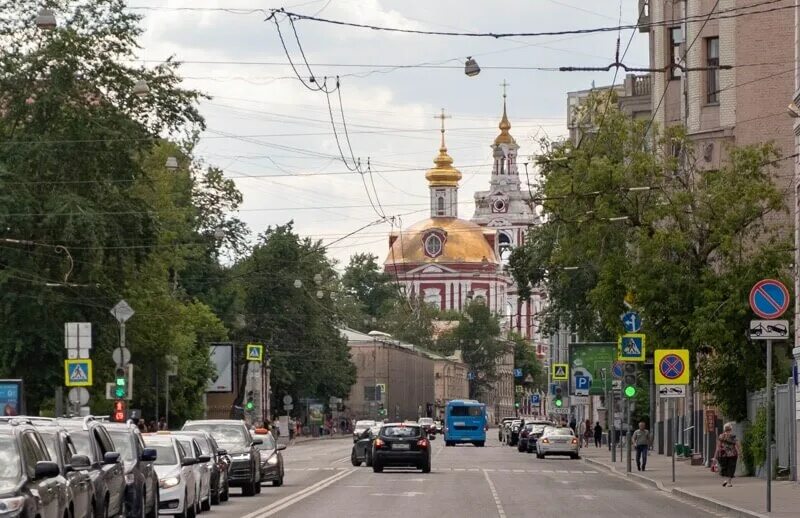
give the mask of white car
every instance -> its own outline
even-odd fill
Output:
[[[575,436],[571,428],[565,427],[546,427],[542,435],[536,442],[537,458],[542,459],[549,455],[567,455],[574,459],[578,459],[580,447],[579,439]]]
[[[157,450],[157,460],[153,463],[159,479],[159,515],[174,515],[180,518],[186,518],[195,514],[195,510],[198,506],[197,484],[194,473],[194,465],[199,461],[186,456],[182,448],[175,437],[167,435],[144,435],[146,447]]]
[[[353,441],[357,442],[360,435],[366,430],[376,425],[377,424],[375,420],[360,420],[355,423],[353,434]]]
[[[175,435],[186,456],[197,459],[199,461],[191,467],[193,467],[196,485],[196,490],[202,511],[209,511],[211,507],[211,479],[212,467],[210,464],[210,457],[203,454],[199,444],[195,438],[188,436]]]

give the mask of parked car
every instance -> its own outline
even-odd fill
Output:
[[[51,459],[41,436],[28,420],[12,420],[0,424],[0,507],[2,516],[53,518],[69,517],[67,480],[63,477],[58,464]]]
[[[112,439],[116,449],[120,454],[123,462],[126,482],[125,499],[127,514],[129,518],[145,517],[157,517],[159,508],[158,491],[158,477],[153,465],[157,454],[154,449],[145,447],[141,432],[135,425],[120,423],[106,423],[104,425]]]
[[[284,460],[281,452],[285,450],[286,446],[281,444],[277,444],[276,440],[268,430],[264,429],[256,429],[254,437],[260,438],[263,442],[257,446],[260,454],[261,482],[271,481],[273,486],[282,486],[284,481]]]
[[[506,444],[509,446],[515,446],[518,441],[520,431],[522,427],[522,419],[514,419],[510,424],[506,433]]]
[[[125,491],[126,487],[124,467],[120,453],[116,449],[104,423],[91,416],[82,418],[74,418],[56,419],[57,423],[68,431],[78,454],[88,456],[90,463],[89,473],[95,497],[95,516],[101,517],[125,515]]]
[[[415,467],[426,473],[431,472],[431,453],[430,442],[419,425],[410,425],[402,423],[391,423],[382,425],[373,444],[373,462],[372,467],[374,472],[378,473],[383,471],[385,467],[393,466],[404,467]]]
[[[146,447],[156,450],[157,456],[154,467],[159,479],[159,514],[175,515],[179,518],[188,518],[194,516],[198,505],[197,484],[195,478],[194,466],[199,460],[187,456],[182,447],[174,436],[170,435],[147,434],[144,438]]]
[[[252,437],[245,423],[239,420],[203,420],[193,421],[185,422],[182,431],[206,431],[215,439],[221,448],[225,449],[231,459],[231,465],[229,470],[228,481],[230,487],[241,487],[244,496],[252,496],[261,492],[260,455],[256,447],[261,444],[261,439]]]
[[[540,439],[547,429],[547,428],[555,426],[553,423],[533,422],[531,424],[531,428],[528,434],[526,449],[525,451],[528,453],[533,453],[537,451],[536,448],[537,441]]]
[[[187,435],[176,434],[175,436],[183,450],[186,457],[198,460],[193,464],[193,468],[195,477],[198,508],[195,512],[198,514],[203,511],[209,511],[211,508],[211,477],[210,456],[203,454],[199,445],[196,439]]]
[[[34,423],[46,447],[51,460],[57,463],[62,477],[66,480],[68,499],[67,508],[72,509],[71,518],[86,518],[94,516],[94,510],[95,506],[93,489],[88,471],[90,467],[89,458],[84,455],[79,455],[68,432],[62,427],[48,423],[43,423],[40,427]]]
[[[211,474],[211,504],[216,505],[229,499],[228,473],[230,466],[230,458],[227,454],[227,451],[219,447],[216,441],[208,432],[202,431],[181,431],[180,434],[192,437],[196,439],[200,447],[202,454],[210,456],[209,466]]]
[[[363,432],[371,427],[376,425],[376,420],[360,420],[356,421],[353,432],[353,441],[356,442],[358,438]]]
[[[578,436],[577,438],[571,428],[565,427],[547,427],[542,436],[537,442],[537,458],[542,459],[549,455],[567,455],[574,459],[578,459],[580,446]]]

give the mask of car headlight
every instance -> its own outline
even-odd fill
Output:
[[[240,454],[232,456],[232,460],[249,460],[250,458],[250,454],[248,453],[242,453],[244,454]]]
[[[129,474],[125,474],[125,483],[129,485],[134,483],[135,478],[133,473],[127,473]]]
[[[273,454],[267,461],[268,464],[273,466],[277,464],[278,464],[278,460],[277,455],[275,455]]]
[[[25,501],[25,497],[19,496],[21,497],[16,497],[4,498],[0,499],[0,513],[4,514],[14,512],[19,510],[23,508]]]
[[[170,477],[159,480],[159,487],[162,489],[168,489],[177,486],[180,482],[180,477],[176,476],[174,477]]]

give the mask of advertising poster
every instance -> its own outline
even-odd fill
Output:
[[[210,359],[214,372],[208,382],[206,392],[219,392],[221,393],[233,391],[233,345],[229,343],[214,343],[210,345],[209,352]]]
[[[22,380],[0,380],[0,411],[2,416],[15,416],[21,414],[22,402]]]
[[[612,385],[612,366],[616,360],[617,344],[612,342],[602,342],[598,343],[569,343],[570,368],[569,373],[570,395],[604,395],[606,389],[610,390]],[[601,370],[605,369],[607,387],[603,386]]]
[[[322,425],[324,418],[324,404],[320,403],[310,403],[308,407],[308,412],[309,424],[316,425]]]

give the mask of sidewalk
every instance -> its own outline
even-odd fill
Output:
[[[609,470],[617,474],[651,486],[655,489],[671,493],[684,500],[700,504],[732,516],[757,517],[769,516],[779,518],[797,517],[800,500],[800,486],[794,482],[772,481],[772,513],[766,513],[766,481],[755,477],[735,478],[733,488],[722,487],[722,478],[705,466],[691,466],[688,460],[676,460],[676,484],[672,483],[671,458],[665,455],[649,454],[646,472],[636,472],[635,453],[633,451],[632,473],[626,474],[626,466],[624,452],[622,458],[618,455],[616,464],[611,463],[611,455],[607,447],[598,449],[590,447],[582,449],[581,454],[586,463]]]

